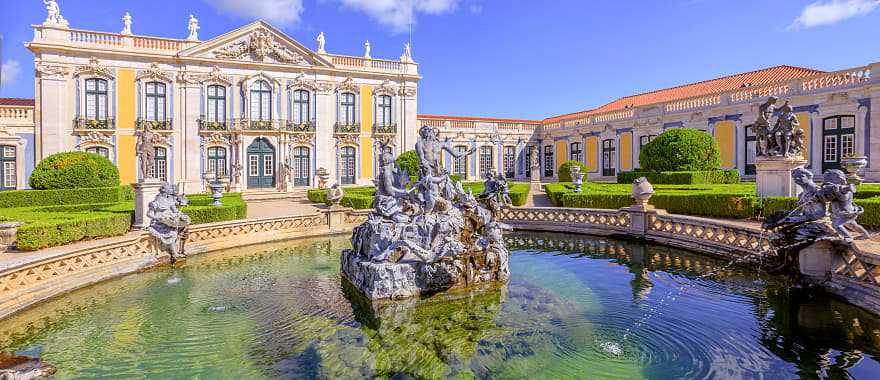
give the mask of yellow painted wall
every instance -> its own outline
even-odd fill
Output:
[[[556,141],[556,166],[557,172],[562,163],[568,160],[568,150],[567,148],[568,142],[564,140],[562,141]]]
[[[632,132],[625,132],[619,135],[620,165],[620,171],[631,171],[633,168],[632,138]]]
[[[802,112],[796,114],[796,116],[804,133],[804,151],[803,155],[804,159],[809,159],[810,137],[810,112]]]
[[[598,137],[594,136],[586,137],[586,158],[586,164],[588,171],[593,172],[598,171],[598,164],[597,160],[598,152]]]
[[[117,73],[116,84],[117,102],[116,119],[117,133],[116,137],[117,153],[116,159],[119,170],[120,178],[121,183],[133,183],[137,181],[136,146],[136,139],[134,135],[136,113],[135,74],[134,70],[128,69],[119,69]]]
[[[373,110],[372,87],[368,85],[363,85],[360,87],[361,123],[360,154],[361,174],[360,178],[364,179],[373,177],[373,166],[374,162],[373,155],[373,141],[371,137],[371,131],[373,120]]]
[[[736,142],[735,125],[734,121],[727,120],[716,123],[714,127],[715,131],[715,138],[719,145],[721,167],[724,169],[730,169],[736,166],[735,158],[736,152]]]

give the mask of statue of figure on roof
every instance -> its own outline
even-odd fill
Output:
[[[188,28],[189,34],[187,40],[192,41],[198,41],[198,30],[200,29],[199,22],[192,14],[189,15]]]
[[[317,53],[320,54],[326,54],[325,45],[325,37],[323,32],[320,32],[316,39],[317,43],[318,43],[317,48]]]

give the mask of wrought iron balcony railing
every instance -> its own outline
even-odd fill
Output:
[[[173,123],[172,119],[159,120],[155,120],[137,119],[136,124],[137,129],[144,129],[144,127],[148,125],[153,130],[166,131],[170,131],[173,127]]]
[[[337,122],[334,126],[334,132],[344,134],[352,134],[360,132],[360,123],[345,124]]]
[[[397,133],[397,125],[395,124],[381,125],[374,124],[373,127],[373,133],[376,134],[388,134],[392,135]]]
[[[279,121],[273,120],[264,120],[244,119],[240,119],[238,126],[243,130],[253,130],[266,131],[277,130],[276,126],[281,125]]]
[[[210,121],[200,118],[198,121],[199,125],[199,129],[205,131],[224,131],[229,130],[230,125],[231,124],[224,120],[222,121]]]
[[[295,132],[312,133],[316,132],[316,128],[314,123],[310,121],[299,123],[290,120],[286,122],[286,130],[291,132]]]
[[[102,130],[111,130],[115,129],[115,121],[113,118],[99,119],[91,119],[83,117],[74,119],[74,129]]]

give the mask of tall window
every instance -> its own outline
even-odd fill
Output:
[[[480,167],[480,174],[484,177],[494,169],[493,160],[493,146],[481,146],[480,149],[479,161]]]
[[[554,154],[553,147],[548,145],[544,147],[544,177],[550,177],[554,175]]]
[[[293,94],[293,121],[297,124],[302,124],[310,121],[310,93],[305,90],[296,90]]]
[[[756,173],[755,158],[756,160],[757,138],[752,124],[745,127],[745,163],[744,174],[749,175],[755,175]]]
[[[340,182],[344,185],[350,185],[355,183],[355,176],[356,172],[355,167],[356,162],[355,157],[355,148],[353,147],[347,146],[340,149],[340,161],[339,165],[340,171]]]
[[[93,147],[88,147],[84,150],[87,152],[97,154],[109,159],[109,149],[105,147],[95,146],[91,146]]]
[[[310,167],[311,166],[310,159],[310,149],[307,147],[298,146],[293,148],[293,177],[294,186],[308,186],[311,172]]]
[[[152,177],[156,178],[166,183],[168,179],[167,174],[167,149],[162,147],[155,147],[155,151],[154,166],[153,171],[150,173]]]
[[[102,79],[88,79],[85,81],[86,111],[86,118],[90,120],[106,120],[108,117],[108,109],[107,105],[108,101],[107,85],[107,81]]]
[[[392,124],[391,105],[392,100],[391,96],[382,95],[377,97],[376,114],[376,119],[377,125],[388,126]]]
[[[510,178],[515,178],[515,166],[516,146],[505,146],[503,153],[503,165],[504,173],[505,177]]]
[[[579,161],[579,162],[583,162],[583,157],[582,144],[578,142],[575,142],[570,144],[570,160]]]
[[[209,147],[207,150],[207,162],[208,172],[213,174],[217,177],[222,177],[227,175],[227,152],[226,148],[220,147]]]
[[[0,147],[0,163],[2,167],[0,171],[0,190],[14,190],[17,186],[17,174],[16,151],[16,146],[4,145]]]
[[[534,146],[528,145],[526,149],[524,160],[525,161],[524,168],[524,175],[531,176],[532,170],[532,156],[538,154],[538,148]]]
[[[146,85],[146,119],[152,121],[166,121],[166,86],[164,83],[156,82],[148,82]]]
[[[823,120],[822,170],[837,169],[841,168],[840,162],[842,158],[855,154],[855,117],[850,115],[828,117]]]
[[[602,152],[603,164],[603,176],[615,176],[616,158],[616,153],[615,140],[611,139],[603,140]]]
[[[353,125],[356,123],[355,112],[355,95],[352,93],[341,93],[340,96],[340,118],[339,123],[343,125]]]
[[[462,156],[453,160],[453,174],[458,176],[463,179],[467,177],[467,156]],[[454,151],[459,154],[463,154],[467,151],[467,147],[462,145],[458,145],[454,147]]]
[[[225,121],[226,90],[225,87],[218,85],[211,85],[207,87],[207,120],[213,122],[220,122]]]
[[[264,80],[258,80],[251,85],[250,98],[250,111],[251,119],[254,120],[266,121],[271,120],[271,107],[272,89],[268,82]]]

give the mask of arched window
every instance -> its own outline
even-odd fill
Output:
[[[355,167],[356,163],[355,152],[355,148],[350,146],[340,148],[340,160],[339,164],[340,172],[340,183],[344,185],[350,185],[355,183],[355,178],[356,172]]]
[[[479,158],[480,170],[481,175],[484,177],[494,169],[493,160],[493,146],[480,146],[480,154]]]
[[[164,182],[167,182],[168,178],[167,174],[168,170],[167,165],[167,149],[163,147],[155,147],[155,153],[153,173],[150,173],[153,178],[156,178]]]
[[[308,123],[310,120],[310,93],[305,90],[296,90],[294,92],[293,119],[294,123],[299,124]]]
[[[252,120],[267,121],[271,120],[271,107],[272,89],[268,82],[264,80],[258,80],[252,84],[250,94],[250,114]]]
[[[467,176],[467,156],[463,156],[458,158],[454,159],[453,166],[453,174],[458,175],[461,179],[465,179]],[[454,147],[455,152],[461,154],[465,153],[468,150],[466,146],[462,145],[458,145]]]
[[[384,126],[388,126],[392,125],[392,119],[391,108],[392,100],[391,96],[385,95],[381,95],[377,97],[376,112],[376,121],[377,125]]]
[[[2,145],[0,148],[0,164],[2,164],[2,170],[0,170],[0,190],[15,190],[17,187],[17,172],[16,151],[16,147],[11,145]]]
[[[105,147],[95,146],[91,146],[93,147],[88,147],[84,150],[87,152],[97,154],[109,159],[109,149]]]
[[[225,121],[226,109],[225,111],[226,99],[226,88],[219,85],[211,85],[207,87],[207,121],[214,122],[221,122]]]
[[[293,148],[293,177],[294,186],[308,186],[309,184],[311,175],[310,148],[301,146]]]
[[[166,121],[166,84],[159,82],[148,82],[146,85],[146,120],[155,121]]]
[[[356,125],[355,96],[353,93],[341,93],[340,96],[340,118],[339,123],[343,125]]]
[[[85,82],[86,114],[86,118],[90,120],[106,120],[108,117],[108,92],[107,81],[103,79],[87,79]]]
[[[554,173],[554,154],[553,147],[548,145],[544,147],[544,177],[552,177]]]
[[[227,175],[227,149],[223,147],[209,147],[207,150],[207,164],[208,172],[213,174],[217,177],[223,177]]]
[[[578,142],[575,142],[570,144],[570,160],[579,161],[579,162],[583,162],[583,157],[582,144]]]
[[[503,165],[504,173],[505,177],[510,178],[515,178],[515,166],[516,146],[504,146],[503,157]]]

